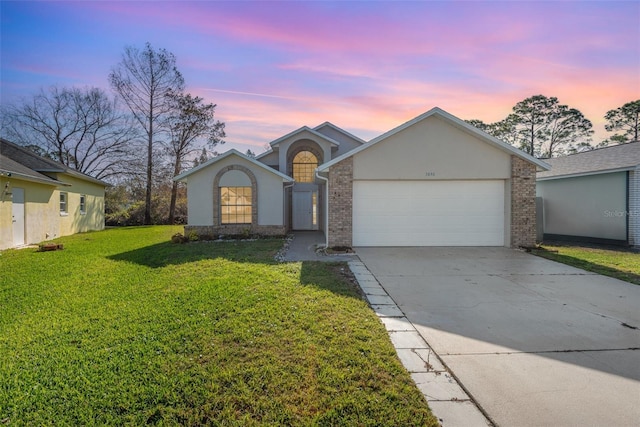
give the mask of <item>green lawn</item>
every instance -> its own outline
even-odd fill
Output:
[[[531,251],[536,255],[583,269],[589,271],[613,277],[635,284],[640,284],[640,253],[630,251],[621,249],[620,250],[574,246],[561,246],[543,245],[542,249]]]
[[[272,260],[282,241],[169,244],[170,236],[182,228],[174,227],[142,227],[109,230],[61,238],[63,251],[6,250],[0,256],[0,425],[140,425],[145,423],[171,425],[437,425],[423,398],[396,357],[385,329],[352,285],[340,275],[346,264],[295,263],[279,264]]]

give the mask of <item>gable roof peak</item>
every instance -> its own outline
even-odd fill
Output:
[[[279,145],[283,141],[295,135],[306,131],[320,138],[325,140],[331,144],[337,146],[341,144],[332,138],[325,135],[319,132],[315,129],[311,129],[311,128],[305,125],[291,132],[276,139],[269,143],[270,147],[275,147]]]
[[[550,165],[484,132],[469,124],[455,116],[436,106],[412,119],[390,130],[371,140],[367,143],[336,158],[318,167],[318,171],[325,171],[333,165],[366,149],[430,117],[434,116],[442,118],[454,126],[483,140],[493,146],[534,164],[541,169],[546,170],[550,170]]]
[[[342,134],[349,137],[357,142],[361,143],[362,144],[366,143],[366,141],[355,135],[343,129],[328,121],[326,121],[313,128],[314,131],[318,131],[320,129],[324,127],[329,127]]]
[[[210,159],[203,163],[180,174],[174,177],[172,181],[183,181],[190,175],[224,159],[233,155],[237,156],[255,165],[280,177],[285,181],[292,182],[294,179],[262,163],[254,158],[245,155],[237,150],[233,148],[217,156]]]

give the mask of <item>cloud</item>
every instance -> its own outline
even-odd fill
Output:
[[[191,92],[217,104],[219,117],[227,123],[229,140],[256,147],[302,125],[316,125],[328,119],[367,140],[437,105],[461,117],[494,121],[505,117],[516,102],[538,93],[558,97],[560,101],[581,110],[603,132],[601,118],[605,112],[640,96],[640,41],[637,30],[640,23],[640,4],[636,2],[191,2],[51,2],[37,5],[12,3],[3,8],[2,83],[3,97],[32,80],[35,88],[56,80],[64,83],[95,82],[105,85],[109,67],[117,63],[122,47],[150,42],[155,47],[164,47],[175,53]]]

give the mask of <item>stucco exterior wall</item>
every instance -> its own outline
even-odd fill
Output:
[[[9,179],[0,176],[0,250],[11,247],[13,243],[12,203],[12,201],[10,193],[11,191],[10,187],[7,187],[5,192],[5,186],[8,182],[11,186]],[[16,184],[16,186],[20,186],[23,181],[13,180]]]
[[[629,213],[628,211],[629,219],[629,228],[628,232],[629,236],[629,244],[640,248],[640,165],[633,170],[629,172]]]
[[[248,161],[237,156],[233,155],[189,175],[187,183],[188,203],[188,226],[214,226],[214,205],[218,206],[219,201],[214,201],[213,183],[218,172],[227,167],[234,165],[240,165],[251,170],[257,181],[258,225],[272,225],[283,226],[283,183],[281,178],[268,171],[263,169]],[[223,179],[228,179],[225,174]],[[238,171],[229,171],[235,173]]]
[[[511,173],[510,155],[499,149],[491,146],[478,138],[436,117],[430,117],[403,130],[383,141],[354,155],[353,178],[360,180],[391,179],[422,180],[427,179],[438,180],[461,179],[508,179]]]
[[[272,167],[276,170],[279,170],[278,164],[279,160],[279,152],[277,151],[273,151],[263,156],[258,159],[257,160],[270,167]]]
[[[35,244],[50,239],[62,236],[60,228],[59,197],[55,186],[30,182],[13,178],[8,181],[4,179],[1,183],[3,190],[6,182],[10,182],[9,193],[16,187],[24,190],[24,244]],[[3,193],[0,203],[0,250],[13,247],[14,238],[13,233],[13,204],[11,195]]]
[[[34,244],[42,241],[56,238],[65,235],[61,230],[61,219],[59,209],[59,192],[55,187],[32,183],[26,183],[20,186],[24,189],[25,207],[25,244]],[[15,183],[13,187],[19,187]]]
[[[104,229],[104,186],[96,184],[63,174],[59,174],[56,178],[72,186],[58,187],[13,178],[0,181],[3,189],[6,182],[10,182],[10,188],[20,188],[24,189],[25,237],[25,244],[35,244],[58,237],[69,235],[81,232]],[[3,196],[0,200],[0,249],[5,249],[13,246],[12,203],[11,197]],[[66,215],[60,213],[59,205],[60,191],[67,192],[68,198]],[[80,214],[80,194],[86,195],[86,214]]]
[[[560,179],[537,181],[537,195],[543,198],[544,214],[544,233],[561,235],[619,240],[627,240],[626,224],[627,220],[627,173],[623,172]]]
[[[60,217],[60,227],[59,231],[61,236],[90,231],[104,229],[105,219],[105,208],[104,203],[105,187],[101,185],[82,180],[66,175],[57,176],[59,180],[72,185],[69,187],[61,187],[57,189],[52,198],[51,202]],[[66,191],[68,195],[67,206],[67,215],[61,215],[59,211],[59,192]],[[86,195],[85,206],[85,213],[80,212],[80,195]]]

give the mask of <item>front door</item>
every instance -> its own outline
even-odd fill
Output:
[[[24,245],[25,241],[25,226],[24,203],[24,189],[14,187],[12,190],[12,208],[13,242],[14,247]]]
[[[315,214],[317,209],[316,203],[314,204],[316,198],[313,191],[293,191],[293,230],[310,230],[317,229],[317,223]]]

